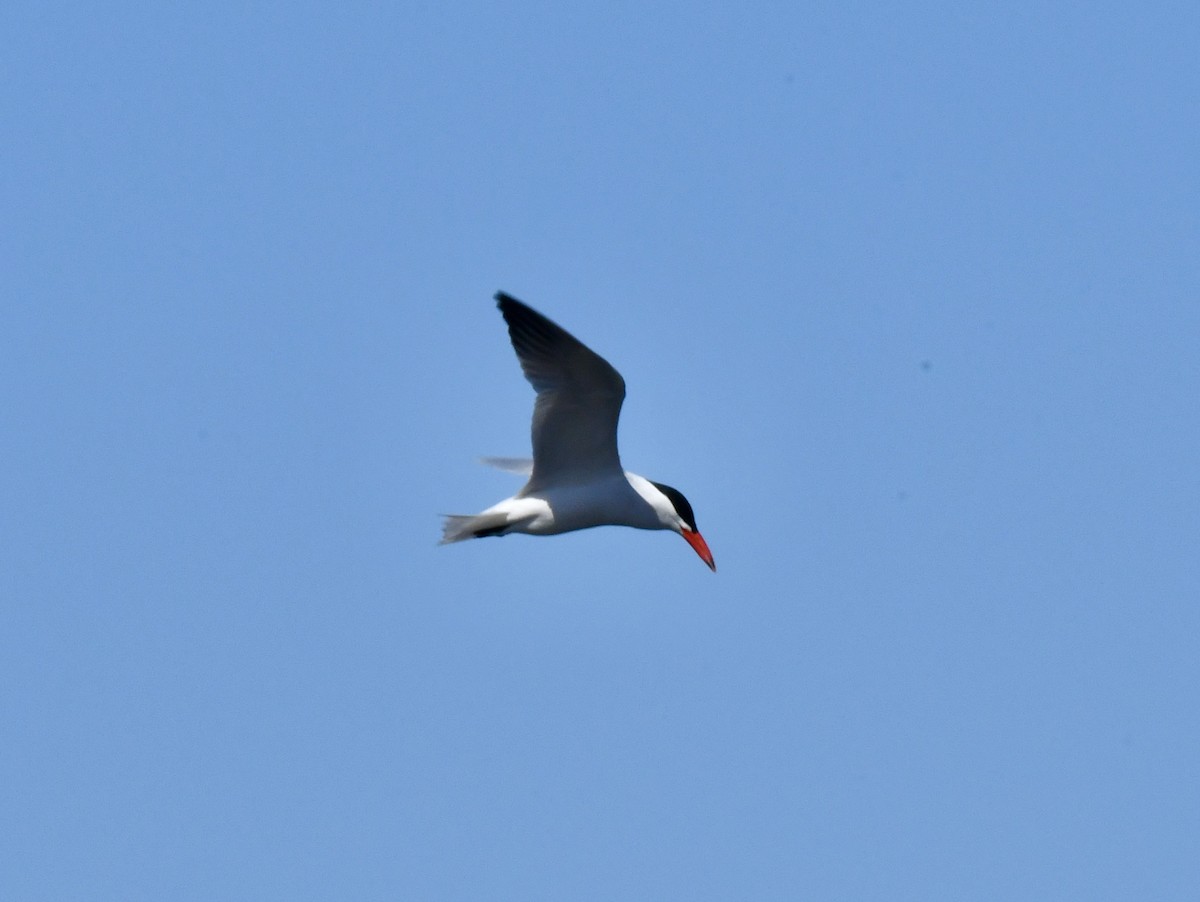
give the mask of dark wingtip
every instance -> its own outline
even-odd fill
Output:
[[[520,342],[528,341],[531,333],[536,332],[546,333],[548,324],[550,330],[557,328],[543,316],[535,311],[523,302],[503,291],[498,291],[494,296],[497,306],[508,325],[515,347],[521,347]]]
[[[527,311],[532,312],[528,306],[521,301],[509,294],[503,291],[497,291],[494,297],[497,307],[501,312],[507,322],[512,325],[514,317],[520,317]]]

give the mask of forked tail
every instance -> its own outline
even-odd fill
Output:
[[[504,534],[508,526],[507,515],[502,513],[471,515],[444,515],[443,534],[439,544],[448,544],[475,538],[479,538]]]

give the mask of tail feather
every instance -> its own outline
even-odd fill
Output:
[[[443,534],[439,544],[448,544],[471,539],[504,534],[509,524],[506,513],[499,513],[472,515],[444,515]]]

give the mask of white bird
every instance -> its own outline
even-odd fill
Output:
[[[651,530],[671,530],[681,535],[712,570],[716,570],[712,554],[696,526],[692,507],[680,491],[622,469],[617,448],[617,426],[625,391],[624,379],[611,365],[556,324],[513,297],[499,291],[495,296],[523,371],[537,393],[532,422],[533,459],[487,459],[493,466],[530,476],[521,491],[474,516],[446,515],[441,544],[512,533],[550,535],[605,525],[618,525]]]

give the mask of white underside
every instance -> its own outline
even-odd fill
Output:
[[[488,509],[484,514],[504,512],[510,525],[509,531],[540,535],[549,535],[606,525],[620,525],[643,529],[661,529],[665,527],[656,511],[632,485],[629,477],[647,482],[635,474],[620,474],[612,478],[580,485],[549,487],[507,499]]]
[[[538,488],[501,501],[474,517],[449,517],[443,542],[452,542],[473,537],[481,531],[490,534],[524,533],[534,535],[551,535],[606,525],[616,525],[649,530],[671,529],[669,516],[674,513],[665,497],[647,480],[635,473],[618,473],[585,483]]]

